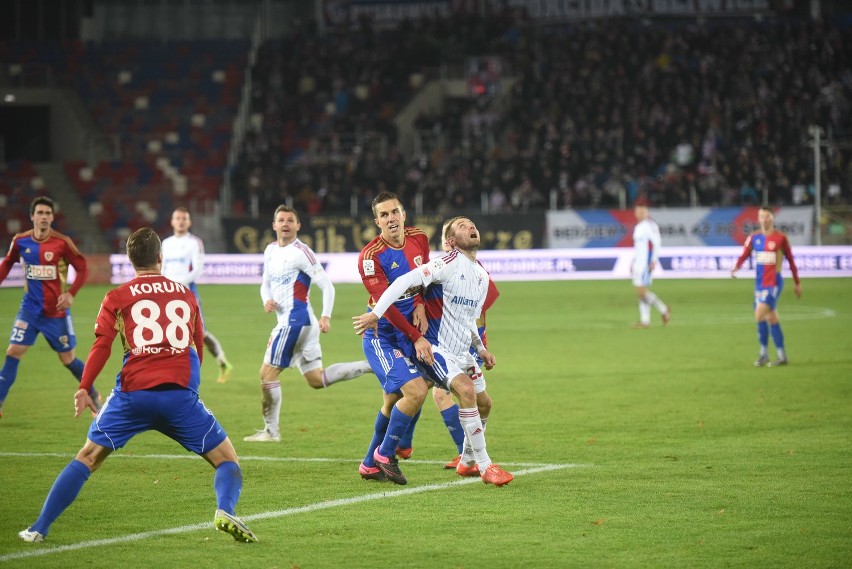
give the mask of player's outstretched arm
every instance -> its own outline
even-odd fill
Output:
[[[75,418],[79,417],[82,412],[88,408],[94,413],[98,413],[98,410],[87,390],[83,389],[79,389],[74,396]]]

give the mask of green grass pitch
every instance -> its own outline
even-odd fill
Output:
[[[517,474],[511,485],[497,489],[440,468],[455,452],[432,402],[428,400],[416,434],[412,459],[401,464],[410,484],[404,487],[361,480],[357,473],[380,402],[380,388],[372,375],[318,391],[310,389],[294,369],[283,372],[282,443],[246,443],[241,439],[262,425],[258,371],[274,318],[263,312],[257,286],[202,286],[205,318],[236,368],[230,382],[217,385],[215,360],[204,355],[202,397],[229,433],[243,462],[244,490],[237,510],[262,541],[241,545],[211,527],[215,506],[211,467],[156,432],[140,435],[94,474],[42,544],[21,543],[16,534],[34,520],[55,477],[83,443],[90,419],[73,419],[74,381],[41,338],[24,359],[0,420],[0,567],[278,567],[282,568],[375,567],[498,568],[537,567],[839,567],[852,565],[852,291],[851,279],[805,279],[803,297],[797,301],[790,286],[781,299],[780,310],[791,365],[785,368],[753,368],[758,343],[751,313],[752,279],[732,280],[659,280],[652,289],[674,309],[671,324],[663,328],[656,313],[650,330],[631,329],[639,314],[630,282],[498,283],[502,295],[489,314],[488,342],[499,363],[486,377],[495,404],[488,427],[488,449],[495,461]],[[351,329],[350,317],[363,311],[365,294],[359,285],[339,285],[331,333],[322,336],[325,364],[362,358],[360,342]],[[86,358],[98,305],[108,287],[85,286],[73,306],[81,358]],[[21,289],[1,289],[0,331],[9,331],[20,300]],[[96,386],[108,392],[119,365],[119,342]]]

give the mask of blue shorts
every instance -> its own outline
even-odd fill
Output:
[[[227,434],[196,393],[188,389],[176,387],[174,389],[156,390],[144,390],[125,392],[114,389],[90,426],[88,438],[95,443],[114,450],[122,448],[133,436],[149,430],[156,430],[176,441],[188,450],[202,455],[213,450],[227,438]]]
[[[755,291],[753,308],[756,309],[758,304],[767,304],[771,310],[776,310],[777,303],[783,290],[783,282],[776,286],[765,288],[757,288]]]
[[[400,349],[396,348],[384,338],[375,336],[371,333],[365,333],[362,345],[365,356],[386,394],[399,393],[403,385],[421,376],[420,372],[408,357],[406,357]]]
[[[55,352],[68,352],[74,349],[77,343],[70,310],[66,310],[66,317],[53,318],[42,315],[35,315],[21,309],[16,317],[10,338],[10,344],[29,346],[33,346],[39,333],[43,335]]]

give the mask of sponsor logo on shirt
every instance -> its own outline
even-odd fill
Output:
[[[464,306],[470,306],[475,308],[478,304],[478,301],[464,297],[460,296],[453,296],[450,302],[453,304]]]
[[[26,265],[26,278],[32,280],[55,280],[57,277],[57,267],[54,265]]]
[[[399,265],[394,261],[393,263],[392,261],[391,269],[395,269],[399,267]]]
[[[755,262],[760,265],[775,264],[777,261],[777,256],[775,252],[767,251],[761,251],[755,253]]]
[[[362,261],[362,265],[365,276],[371,276],[375,275],[375,267],[373,259],[366,259]]]
[[[172,347],[172,346],[165,347],[161,346],[144,346],[133,348],[132,353],[133,355],[166,353],[171,354],[180,354],[185,353],[186,349]]]

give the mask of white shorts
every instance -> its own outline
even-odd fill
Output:
[[[322,353],[319,338],[320,331],[317,322],[310,325],[292,326],[280,324],[271,332],[264,358],[264,363],[281,369],[291,367],[298,368],[303,375],[308,372],[322,367]]]
[[[645,264],[638,265],[634,264],[632,268],[632,279],[634,287],[642,287],[649,288],[653,279],[649,266]]]
[[[424,372],[424,377],[434,382],[449,391],[453,379],[459,375],[467,375],[473,382],[475,393],[480,393],[486,390],[486,382],[483,373],[475,357],[468,352],[461,357],[444,351],[438,346],[432,345],[434,360],[433,365],[427,366],[421,363],[417,366]]]

